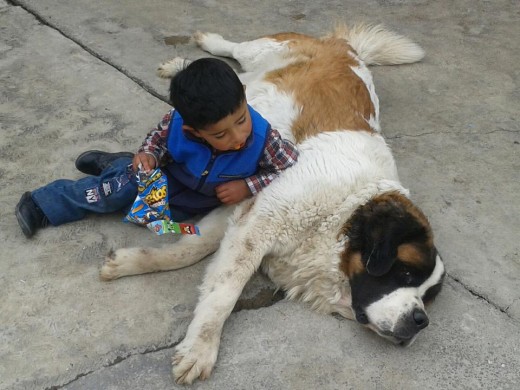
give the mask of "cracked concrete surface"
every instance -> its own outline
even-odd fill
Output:
[[[32,240],[25,240],[18,228],[12,211],[22,192],[59,178],[79,178],[73,163],[78,154],[87,149],[136,150],[145,134],[168,109],[165,98],[168,84],[153,75],[158,63],[176,56],[198,58],[206,55],[186,39],[196,30],[214,31],[236,41],[289,30],[319,35],[327,32],[333,20],[382,22],[422,44],[428,55],[422,63],[408,66],[372,68],[381,105],[382,128],[397,159],[401,178],[433,224],[438,247],[449,272],[445,289],[431,308],[431,324],[410,349],[395,348],[351,322],[312,313],[302,305],[279,302],[271,284],[260,274],[251,281],[225,327],[217,368],[209,381],[192,386],[200,389],[358,388],[518,388],[520,301],[519,213],[520,209],[519,118],[520,3],[509,1],[326,1],[248,2],[241,0],[217,1],[116,1],[0,0],[0,175],[4,184],[0,190],[1,255],[0,270],[0,389],[172,389],[170,358],[174,345],[182,339],[197,299],[197,288],[208,260],[184,270],[123,279],[112,283],[100,282],[97,275],[104,254],[112,248],[133,245],[160,245],[173,237],[156,238],[120,222],[122,216],[92,217],[78,223],[44,230]]]

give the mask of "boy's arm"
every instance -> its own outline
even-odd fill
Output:
[[[155,129],[152,129],[147,135],[141,146],[138,150],[138,153],[144,152],[144,153],[152,155],[155,158],[157,167],[168,158],[167,151],[167,144],[168,130],[171,119],[173,116],[174,111],[172,110],[164,116]]]
[[[266,145],[263,156],[259,162],[259,171],[254,175],[245,179],[251,193],[255,195],[263,188],[270,184],[279,174],[282,171],[295,164],[298,158],[299,153],[295,145],[290,141],[282,138],[277,130],[271,129]]]

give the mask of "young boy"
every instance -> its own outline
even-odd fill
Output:
[[[80,155],[76,161],[76,166],[81,172],[91,175],[76,181],[70,180],[58,180],[36,190],[24,193],[16,207],[15,213],[21,228],[26,237],[31,238],[37,230],[50,224],[55,226],[82,219],[89,213],[108,213],[120,210],[128,211],[137,195],[136,171],[140,168],[148,172],[159,166],[168,179],[169,201],[172,220],[181,221],[200,214],[205,214],[222,204],[234,204],[258,192],[267,185],[283,170],[293,165],[298,158],[298,151],[290,141],[282,139],[279,133],[259,114],[247,105],[244,88],[234,71],[223,61],[210,58],[205,58],[194,61],[174,76],[170,87],[170,100],[175,109],[168,113],[154,130],[149,133],[135,156],[131,153],[108,153],[97,151],[89,151]]]

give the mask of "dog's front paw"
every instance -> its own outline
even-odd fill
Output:
[[[190,384],[197,379],[204,380],[209,378],[216,361],[218,353],[218,345],[210,342],[203,342],[199,339],[193,345],[185,340],[175,348],[175,353],[172,358],[173,368],[173,376],[177,384]]]
[[[125,248],[114,251],[110,251],[107,255],[104,263],[100,271],[100,277],[102,280],[109,281],[125,276],[142,273],[141,267],[138,267],[139,261],[139,256],[146,250],[138,248]]]
[[[157,75],[162,78],[171,78],[177,73],[181,70],[188,66],[191,61],[180,57],[177,57],[169,61],[163,63],[158,67],[157,71]]]

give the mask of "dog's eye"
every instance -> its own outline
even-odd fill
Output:
[[[404,285],[408,285],[412,284],[413,280],[413,276],[409,270],[404,270],[399,274],[398,278],[399,280],[399,284]]]

